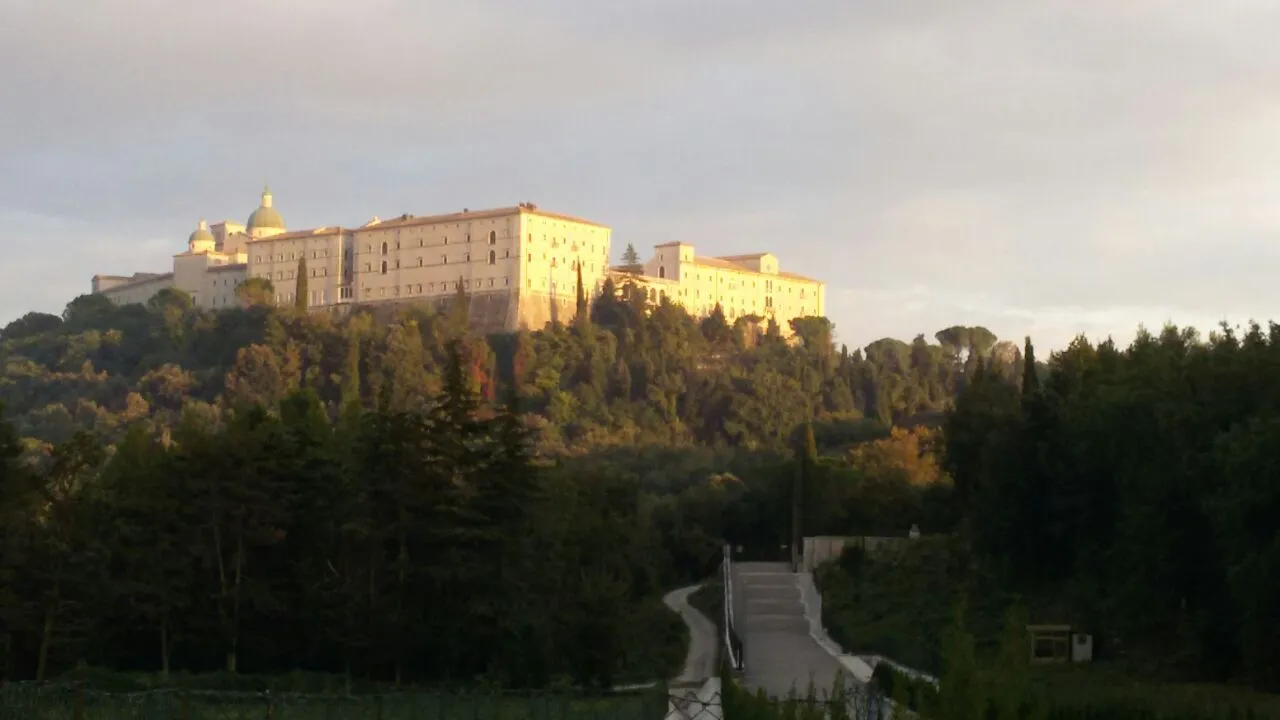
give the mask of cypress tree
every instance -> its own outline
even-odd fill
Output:
[[[295,308],[300,311],[305,312],[309,306],[309,285],[305,253],[299,260],[297,271],[295,302]]]
[[[360,353],[360,336],[354,332],[349,335],[348,342],[348,351],[345,371],[341,385],[341,401],[344,412],[361,407]]]
[[[455,331],[459,334],[464,334],[468,330],[470,321],[469,310],[469,299],[466,290],[464,278],[460,275],[457,283],[455,297],[451,310],[451,318]]]
[[[1022,382],[1022,392],[1024,396],[1032,394],[1040,388],[1039,380],[1037,371],[1033,345],[1029,336],[1025,337],[1024,352],[1024,362]]]
[[[799,465],[793,486],[792,499],[792,566],[798,571],[802,555],[803,533],[803,510],[806,487],[812,484],[813,476],[815,472],[817,457],[816,442],[811,423],[806,422],[801,446],[798,453]]]
[[[589,309],[582,276],[581,263],[577,262],[577,269],[576,306],[575,322],[579,324],[585,323],[589,321]]]

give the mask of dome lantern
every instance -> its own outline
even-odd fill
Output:
[[[274,234],[285,231],[286,227],[281,215],[273,206],[273,199],[269,187],[264,187],[261,197],[261,204],[250,216],[246,225],[246,230],[251,234],[257,236]]]
[[[206,221],[202,219],[199,223],[197,228],[189,237],[189,251],[193,253],[207,253],[216,251],[216,240],[210,230]]]

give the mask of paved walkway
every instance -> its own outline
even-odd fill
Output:
[[[670,608],[680,614],[689,629],[690,643],[683,671],[671,684],[666,720],[723,720],[721,688],[716,665],[719,644],[716,624],[688,603],[688,597],[703,586],[695,585],[671,591],[662,600]]]
[[[716,666],[718,645],[716,624],[688,604],[688,597],[702,586],[695,585],[671,591],[663,599],[664,603],[673,610],[681,615],[690,632],[690,644],[683,672],[673,683],[677,684],[701,683],[717,675]]]
[[[733,569],[735,622],[745,648],[745,684],[753,690],[761,687],[772,697],[784,697],[793,687],[803,697],[811,678],[819,696],[831,692],[836,676],[843,675],[846,688],[857,683],[840,662],[816,642],[810,634],[810,623],[805,615],[800,586],[788,563],[738,563]]]

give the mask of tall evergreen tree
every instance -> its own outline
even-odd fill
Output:
[[[817,449],[812,424],[807,422],[804,427],[800,445],[797,449],[798,464],[792,490],[791,535],[792,561],[793,566],[798,572],[800,563],[803,558],[804,516],[805,498],[809,488],[813,486],[817,460]]]
[[[354,411],[358,412],[361,407],[361,339],[359,333],[351,332],[347,339],[347,353],[345,366],[341,381],[341,401],[344,414]]]
[[[1033,345],[1030,336],[1025,338],[1024,351],[1022,381],[1022,392],[1025,397],[1033,394],[1039,390],[1040,386]]]
[[[296,291],[294,301],[295,309],[305,312],[309,309],[309,282],[307,264],[304,252],[299,259],[297,270]]]
[[[587,297],[583,282],[581,263],[579,261],[576,268],[576,293],[575,324],[582,325],[590,321],[590,315]]]
[[[457,335],[466,334],[470,325],[470,302],[465,279],[460,275],[456,283],[456,289],[453,302],[449,309],[452,331]]]
[[[633,244],[628,243],[622,255],[622,264],[630,268],[640,264],[639,256]]]

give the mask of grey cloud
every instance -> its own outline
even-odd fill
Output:
[[[1034,332],[1056,347],[1078,332],[1129,337],[1137,321],[1262,317],[1280,298],[1269,279],[1280,222],[1280,137],[1280,49],[1273,48],[1280,7],[1258,0],[1201,3],[1001,0],[894,2],[723,0],[620,3],[556,0],[452,3],[225,0],[217,3],[0,0],[0,68],[0,102],[21,112],[0,112],[0,221],[66,253],[55,263],[27,244],[16,251],[22,262],[59,276],[38,287],[23,287],[28,271],[13,274],[0,292],[0,317],[14,317],[32,306],[55,310],[95,272],[161,267],[199,217],[244,219],[266,180],[291,226],[360,222],[373,214],[420,213],[529,200],[612,224],[618,246],[687,239],[709,254],[774,249],[787,269],[825,278],[841,339],[858,346],[885,334],[905,338],[955,323],[987,323],[1002,337]]]

